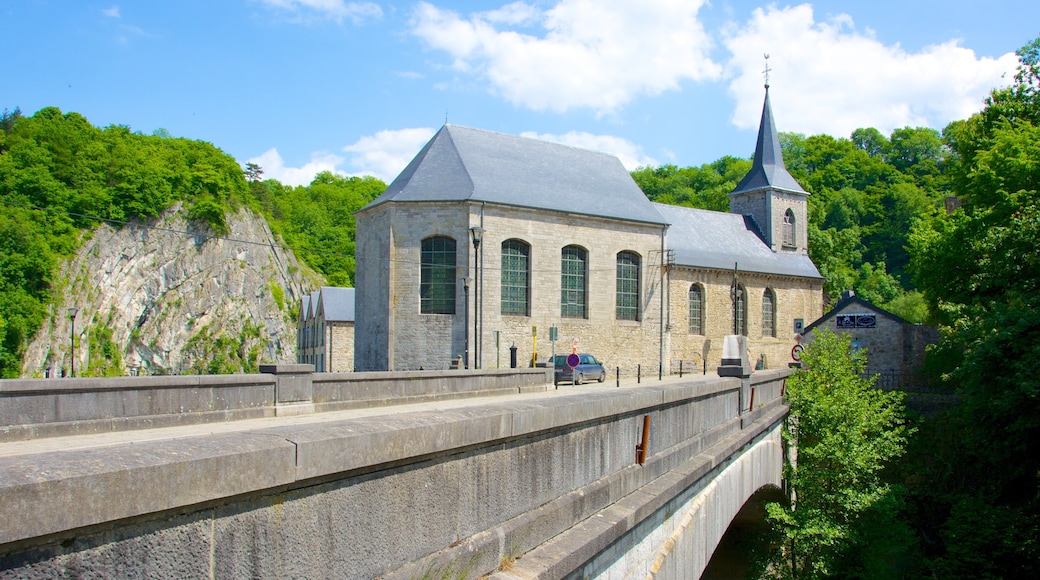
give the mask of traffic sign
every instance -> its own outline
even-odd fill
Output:
[[[572,369],[580,364],[580,357],[576,354],[573,353],[567,356],[567,363]]]
[[[800,362],[801,356],[802,351],[804,351],[804,347],[800,344],[796,344],[793,348],[792,346],[791,355],[792,359],[796,362]]]

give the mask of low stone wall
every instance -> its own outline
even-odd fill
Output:
[[[226,375],[196,376],[123,377],[93,379],[77,378],[0,380],[0,442],[58,436],[139,429],[270,416],[274,414],[276,379],[270,375]]]
[[[552,378],[547,369],[428,371],[385,373],[314,373],[312,364],[261,365],[261,374],[0,380],[0,442],[59,436],[153,428],[325,411],[541,390],[552,388]]]
[[[723,468],[732,456],[782,419],[785,411],[779,400],[764,401],[754,426],[741,415],[741,396],[752,384],[763,393],[779,391],[783,373],[757,381],[712,377],[645,385],[553,391],[404,412],[367,413],[340,419],[334,414],[249,431],[201,435],[0,458],[0,578],[45,578],[80,570],[101,577],[289,577],[398,578],[482,576],[626,498],[643,503],[634,513],[654,514],[678,492]],[[634,528],[642,516],[613,522],[554,566],[579,565]],[[648,484],[679,468],[684,475],[656,494],[645,494]],[[650,416],[646,463],[638,464],[636,453],[646,416]]]

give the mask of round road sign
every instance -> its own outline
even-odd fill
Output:
[[[792,346],[791,355],[792,359],[797,362],[800,362],[802,352],[805,348],[800,344],[796,344],[793,348]]]
[[[567,356],[567,363],[572,369],[580,364],[580,359],[578,355],[573,353]]]

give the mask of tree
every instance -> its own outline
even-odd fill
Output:
[[[790,504],[772,502],[765,506],[777,549],[771,552],[766,575],[778,578],[869,577],[893,577],[892,563],[908,551],[913,540],[908,529],[897,521],[901,498],[900,489],[885,482],[881,471],[903,453],[910,430],[905,421],[902,393],[874,389],[872,380],[860,378],[866,364],[865,351],[853,352],[848,335],[836,335],[824,328],[817,331],[802,356],[805,368],[787,381],[787,397],[791,410],[783,435],[796,459],[785,463],[784,473],[791,495]]]
[[[959,404],[928,424],[930,438],[916,449],[908,476],[916,523],[935,576],[953,578],[1037,577],[1040,571],[1040,416],[1036,412],[1040,397],[1036,363],[1040,358],[1040,132],[1040,89],[1038,72],[1039,38],[1019,50],[1020,64],[1013,86],[993,91],[983,110],[966,121],[950,124],[945,133],[953,151],[951,166],[952,182],[965,204],[952,215],[916,227],[911,237],[913,273],[944,333],[930,361],[942,383],[959,395]]]
[[[257,164],[251,162],[247,162],[244,172],[246,180],[251,183],[255,183],[260,182],[263,172],[262,168]]]

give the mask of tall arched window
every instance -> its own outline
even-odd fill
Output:
[[[795,222],[795,216],[792,209],[788,208],[784,214],[782,232],[782,246],[795,247],[797,246]]]
[[[640,268],[640,258],[635,252],[623,251],[617,254],[616,279],[616,319],[621,320],[630,320],[635,321],[639,320]]]
[[[530,246],[521,240],[511,239],[502,243],[501,254],[501,314],[505,315],[528,316],[530,311],[530,303],[529,298]]]
[[[772,290],[767,288],[763,294],[762,313],[762,331],[764,337],[776,337],[776,298],[775,294]]]
[[[742,286],[737,286],[734,299],[733,308],[733,334],[747,336],[747,300],[746,289]]]
[[[576,246],[567,246],[562,249],[561,270],[561,316],[573,318],[586,318],[587,265],[588,259],[586,249]]]
[[[695,284],[689,288],[689,332],[693,334],[704,335],[704,292],[702,286]]]
[[[421,241],[420,296],[420,312],[424,314],[454,314],[456,310],[455,304],[456,280],[456,243],[454,239],[444,236],[434,236]]]

